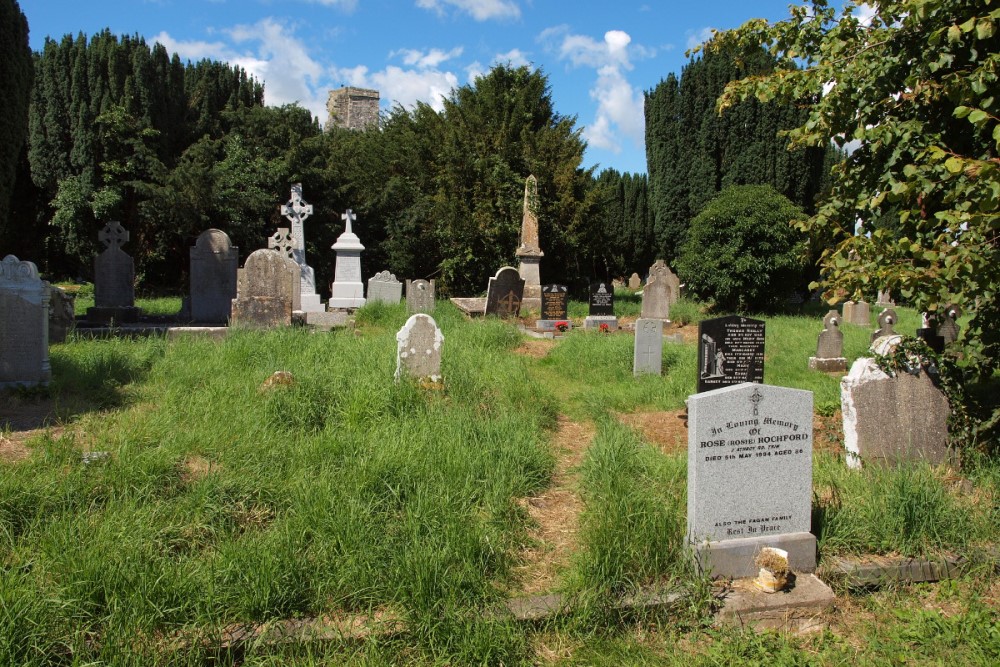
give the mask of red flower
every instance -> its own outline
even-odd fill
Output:
[[[565,321],[557,321],[553,327],[560,332],[566,332],[569,328],[569,322]]]

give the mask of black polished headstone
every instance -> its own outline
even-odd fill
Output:
[[[566,320],[568,317],[568,289],[566,285],[551,284],[542,286],[541,303],[541,320]]]
[[[698,370],[697,393],[747,382],[764,383],[765,322],[740,316],[727,316],[703,321],[699,325]]]
[[[611,280],[604,282],[598,282],[592,283],[590,288],[589,311],[589,316],[614,316],[614,290]]]

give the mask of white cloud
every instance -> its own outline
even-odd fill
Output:
[[[858,5],[852,14],[856,18],[857,18],[862,26],[870,26],[872,20],[876,15],[877,10],[874,6],[864,3]]]
[[[710,27],[704,27],[699,30],[691,30],[687,31],[687,39],[686,46],[687,50],[693,49],[712,38],[714,29]]]
[[[393,58],[397,56],[402,56],[403,63],[407,65],[415,66],[421,69],[437,68],[442,63],[460,56],[463,52],[463,47],[456,47],[450,51],[445,52],[440,49],[431,49],[426,52],[413,49],[403,49],[390,52],[388,57]]]
[[[519,49],[515,48],[507,52],[495,55],[492,62],[495,64],[509,64],[514,67],[528,66],[531,64],[527,57],[527,55]]]
[[[380,71],[371,72],[366,66],[336,69],[334,75],[348,85],[378,89],[382,100],[408,108],[413,108],[417,102],[425,102],[438,111],[443,110],[443,101],[459,83],[458,76],[454,72],[441,70],[438,65],[461,54],[463,48],[459,47],[447,52],[435,49],[425,52],[414,50],[404,50],[394,51],[389,54],[390,58],[400,57],[407,68],[391,65]],[[465,70],[471,74],[474,63]]]
[[[597,78],[589,94],[597,104],[594,120],[584,128],[583,135],[590,145],[617,153],[621,151],[621,135],[633,141],[640,148],[644,141],[644,117],[642,92],[629,82],[626,73],[633,68],[632,59],[655,56],[655,50],[639,45],[633,45],[630,34],[620,30],[608,30],[601,42],[589,36],[572,34],[566,25],[543,30],[538,39],[549,49],[556,52],[560,60],[565,60],[578,67],[589,67],[596,70]]]
[[[357,0],[304,0],[310,4],[318,4],[331,7],[338,7],[344,11],[349,13],[354,11],[358,4]]]
[[[444,15],[446,11],[446,6],[450,6],[473,17],[477,21],[484,21],[492,19],[518,19],[521,14],[519,4],[512,0],[416,0],[416,6],[434,11],[439,15]]]

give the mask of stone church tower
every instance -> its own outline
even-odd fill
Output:
[[[379,116],[379,106],[380,96],[377,90],[349,87],[345,87],[330,91],[327,104],[328,116],[326,128],[340,127],[355,130],[363,130],[377,125]]]

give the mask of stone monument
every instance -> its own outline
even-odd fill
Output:
[[[485,315],[496,315],[500,317],[517,317],[520,313],[524,291],[525,281],[516,270],[511,267],[501,267],[495,276],[490,278],[488,284],[485,308]]]
[[[300,308],[303,312],[323,312],[323,307],[319,296],[316,292],[314,270],[305,261],[304,221],[313,214],[313,206],[308,204],[302,199],[302,183],[294,183],[291,188],[291,199],[281,207],[281,212],[291,224],[291,228],[280,228],[269,240],[269,247],[285,254],[300,266],[301,293]]]
[[[354,309],[359,308],[365,304],[364,291],[361,275],[360,254],[365,249],[360,240],[352,231],[352,223],[356,220],[356,216],[350,208],[341,217],[345,222],[345,232],[340,236],[332,247],[336,253],[335,278],[331,286],[331,297],[329,303],[329,310],[346,309]]]
[[[532,174],[526,179],[523,203],[523,211],[520,244],[516,251],[516,255],[519,261],[518,273],[525,282],[521,307],[528,310],[541,310],[541,290],[539,264],[544,254],[540,248],[538,212],[539,208],[537,178]]]
[[[687,534],[700,567],[712,576],[740,578],[758,574],[754,558],[763,546],[787,550],[792,572],[809,573],[816,568],[816,538],[811,533],[813,392],[774,386],[744,383],[693,395],[687,401],[689,418],[688,441],[688,491]]]
[[[217,229],[209,229],[199,235],[195,245],[190,250],[190,299],[191,317],[193,321],[207,323],[226,323],[231,313],[232,300],[237,297],[238,247],[233,246],[230,239],[226,233]]]
[[[404,373],[418,380],[428,380],[435,382],[441,381],[441,350],[444,338],[434,319],[430,315],[419,313],[411,316],[397,334],[397,366],[395,376],[397,382]]]
[[[636,291],[642,288],[642,281],[640,277],[637,273],[633,273],[628,280],[627,287],[631,290]]]
[[[961,315],[961,311],[960,307],[954,304],[949,304],[944,308],[939,317],[939,323],[937,329],[937,335],[941,337],[945,346],[957,341],[960,331],[957,320]]]
[[[406,280],[406,300],[408,313],[432,313],[435,308],[435,280]]]
[[[396,279],[395,275],[388,271],[381,271],[368,280],[368,292],[367,303],[377,302],[389,304],[398,304],[402,297],[402,293],[403,285]]]
[[[536,328],[540,330],[554,330],[558,322],[565,322],[567,327],[571,325],[568,319],[568,287],[564,285],[548,284],[542,287],[541,298],[541,319],[536,321]]]
[[[36,265],[28,261],[22,261],[12,255],[7,255],[0,263],[0,387],[47,385],[51,377],[48,333],[50,285],[40,279]]]
[[[584,329],[595,328],[600,329],[603,324],[610,329],[618,329],[617,319],[614,313],[614,292],[611,282],[605,281],[591,283],[588,304],[588,315],[585,319]]]
[[[866,302],[862,300],[857,302],[848,301],[844,304],[843,321],[859,326],[866,327],[870,326],[870,305]]]
[[[231,324],[235,326],[262,328],[291,325],[294,307],[298,299],[301,286],[299,265],[282,253],[269,249],[262,249],[254,252],[248,257],[243,268],[238,272],[237,287],[237,297],[232,301]]]
[[[740,316],[726,316],[719,318],[704,320],[699,323],[699,335],[697,392],[701,392],[746,382],[764,383],[765,322]]]
[[[663,327],[663,321],[659,319],[647,319],[641,318],[636,321],[635,328],[633,374],[637,376],[644,374],[662,375]]]
[[[816,356],[809,358],[809,368],[825,372],[841,372],[847,370],[847,362],[843,355],[843,332],[839,330],[840,320],[840,314],[835,310],[830,310],[824,318],[823,323],[823,330],[818,336]]]
[[[49,344],[66,342],[69,332],[75,328],[75,295],[55,286],[51,286],[50,290],[49,311]]]
[[[94,259],[94,290],[95,306],[87,310],[87,319],[96,322],[136,322],[141,312],[134,304],[134,261],[121,248],[130,238],[129,232],[125,230],[119,222],[111,221],[99,232],[99,241],[105,245],[105,250]]]
[[[641,318],[669,321],[669,313],[671,305],[679,298],[680,281],[663,260],[657,260],[650,268],[649,274],[643,291],[641,313]]]
[[[873,343],[879,338],[898,335],[894,330],[894,326],[897,321],[897,316],[895,310],[890,308],[885,308],[879,315],[877,319],[879,327],[871,333],[870,342]]]

